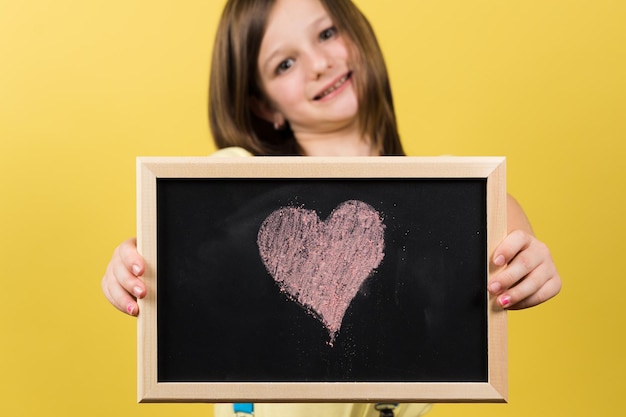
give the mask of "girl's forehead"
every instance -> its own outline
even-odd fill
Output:
[[[304,29],[303,25],[305,25],[324,16],[328,16],[327,11],[319,0],[276,0],[270,12],[265,30],[285,28],[286,30],[299,27]]]
[[[263,37],[261,41],[260,59],[272,56],[276,51],[288,46],[299,41],[303,37],[313,35],[320,29],[320,25],[325,24],[330,18],[329,14],[319,0],[277,0],[270,12]]]

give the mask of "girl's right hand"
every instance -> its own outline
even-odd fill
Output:
[[[132,316],[135,316],[140,312],[136,300],[145,297],[146,293],[146,287],[141,278],[144,272],[145,268],[144,260],[138,252],[136,245],[136,239],[132,238],[124,242],[117,247],[114,252],[111,260],[108,265],[104,276],[102,280],[102,289],[108,301],[112,304],[119,310]]]

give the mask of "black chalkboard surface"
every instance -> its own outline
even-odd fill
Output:
[[[150,293],[142,303],[139,324],[139,401],[504,401],[506,397],[506,316],[490,301],[486,288],[489,275],[489,253],[505,234],[504,158],[315,158],[265,157],[261,158],[138,158],[139,246],[149,267],[145,277]]]

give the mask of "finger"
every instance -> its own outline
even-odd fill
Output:
[[[541,258],[533,255],[533,251],[525,250],[517,255],[507,266],[492,279],[489,285],[489,291],[493,294],[499,294],[513,287],[535,270],[541,266]],[[538,283],[543,285],[543,282]]]
[[[105,296],[112,305],[120,311],[133,316],[137,315],[139,311],[136,301],[125,289],[123,289],[115,279],[111,279],[112,275],[109,270],[102,280],[102,289]]]
[[[529,234],[519,230],[516,230],[507,235],[505,239],[496,247],[493,257],[493,263],[497,266],[503,266],[508,263],[520,252],[530,246],[534,238]]]
[[[116,249],[117,255],[125,266],[130,271],[136,276],[140,276],[144,273],[145,269],[144,260],[138,252],[136,245],[136,238],[131,238],[124,242]]]
[[[117,262],[111,261],[111,272],[117,284],[127,292],[138,298],[144,298],[146,291],[145,285],[141,279],[134,274],[134,272],[129,270],[127,266],[122,262]],[[110,288],[115,287],[112,284]]]
[[[556,296],[561,291],[561,282],[560,277],[557,275],[551,278],[538,290],[522,300],[509,304],[508,309],[517,310],[528,308],[538,305]]]
[[[510,288],[502,293],[498,298],[498,303],[503,307],[508,308],[538,292],[545,284],[549,278],[549,276],[544,265],[540,265],[527,274],[528,275],[519,280]]]
[[[111,264],[113,267],[113,274],[124,289],[138,298],[144,298],[146,290],[144,283],[138,277],[142,276],[145,271],[145,265],[143,259],[137,250],[135,237],[124,242],[116,248]]]
[[[545,301],[557,294],[551,294],[548,290],[552,289],[555,284],[558,284],[560,290],[560,279],[558,273],[554,264],[548,256],[544,261],[531,272],[508,291],[507,291],[515,303],[528,298],[532,296],[535,299]],[[553,281],[549,286],[545,287],[551,279]]]

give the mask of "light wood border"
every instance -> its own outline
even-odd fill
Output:
[[[138,402],[378,402],[382,401],[405,402],[506,402],[508,394],[507,367],[507,313],[496,305],[494,296],[488,298],[488,382],[482,383],[253,383],[157,383],[156,246],[156,178],[439,178],[487,178],[487,252],[490,257],[495,247],[506,235],[506,175],[504,157],[364,157],[357,158],[273,157],[241,158],[237,157],[138,157],[137,162],[137,182],[138,248],[146,262],[145,280],[148,294],[141,302],[138,323]],[[489,277],[497,271],[487,258]]]

